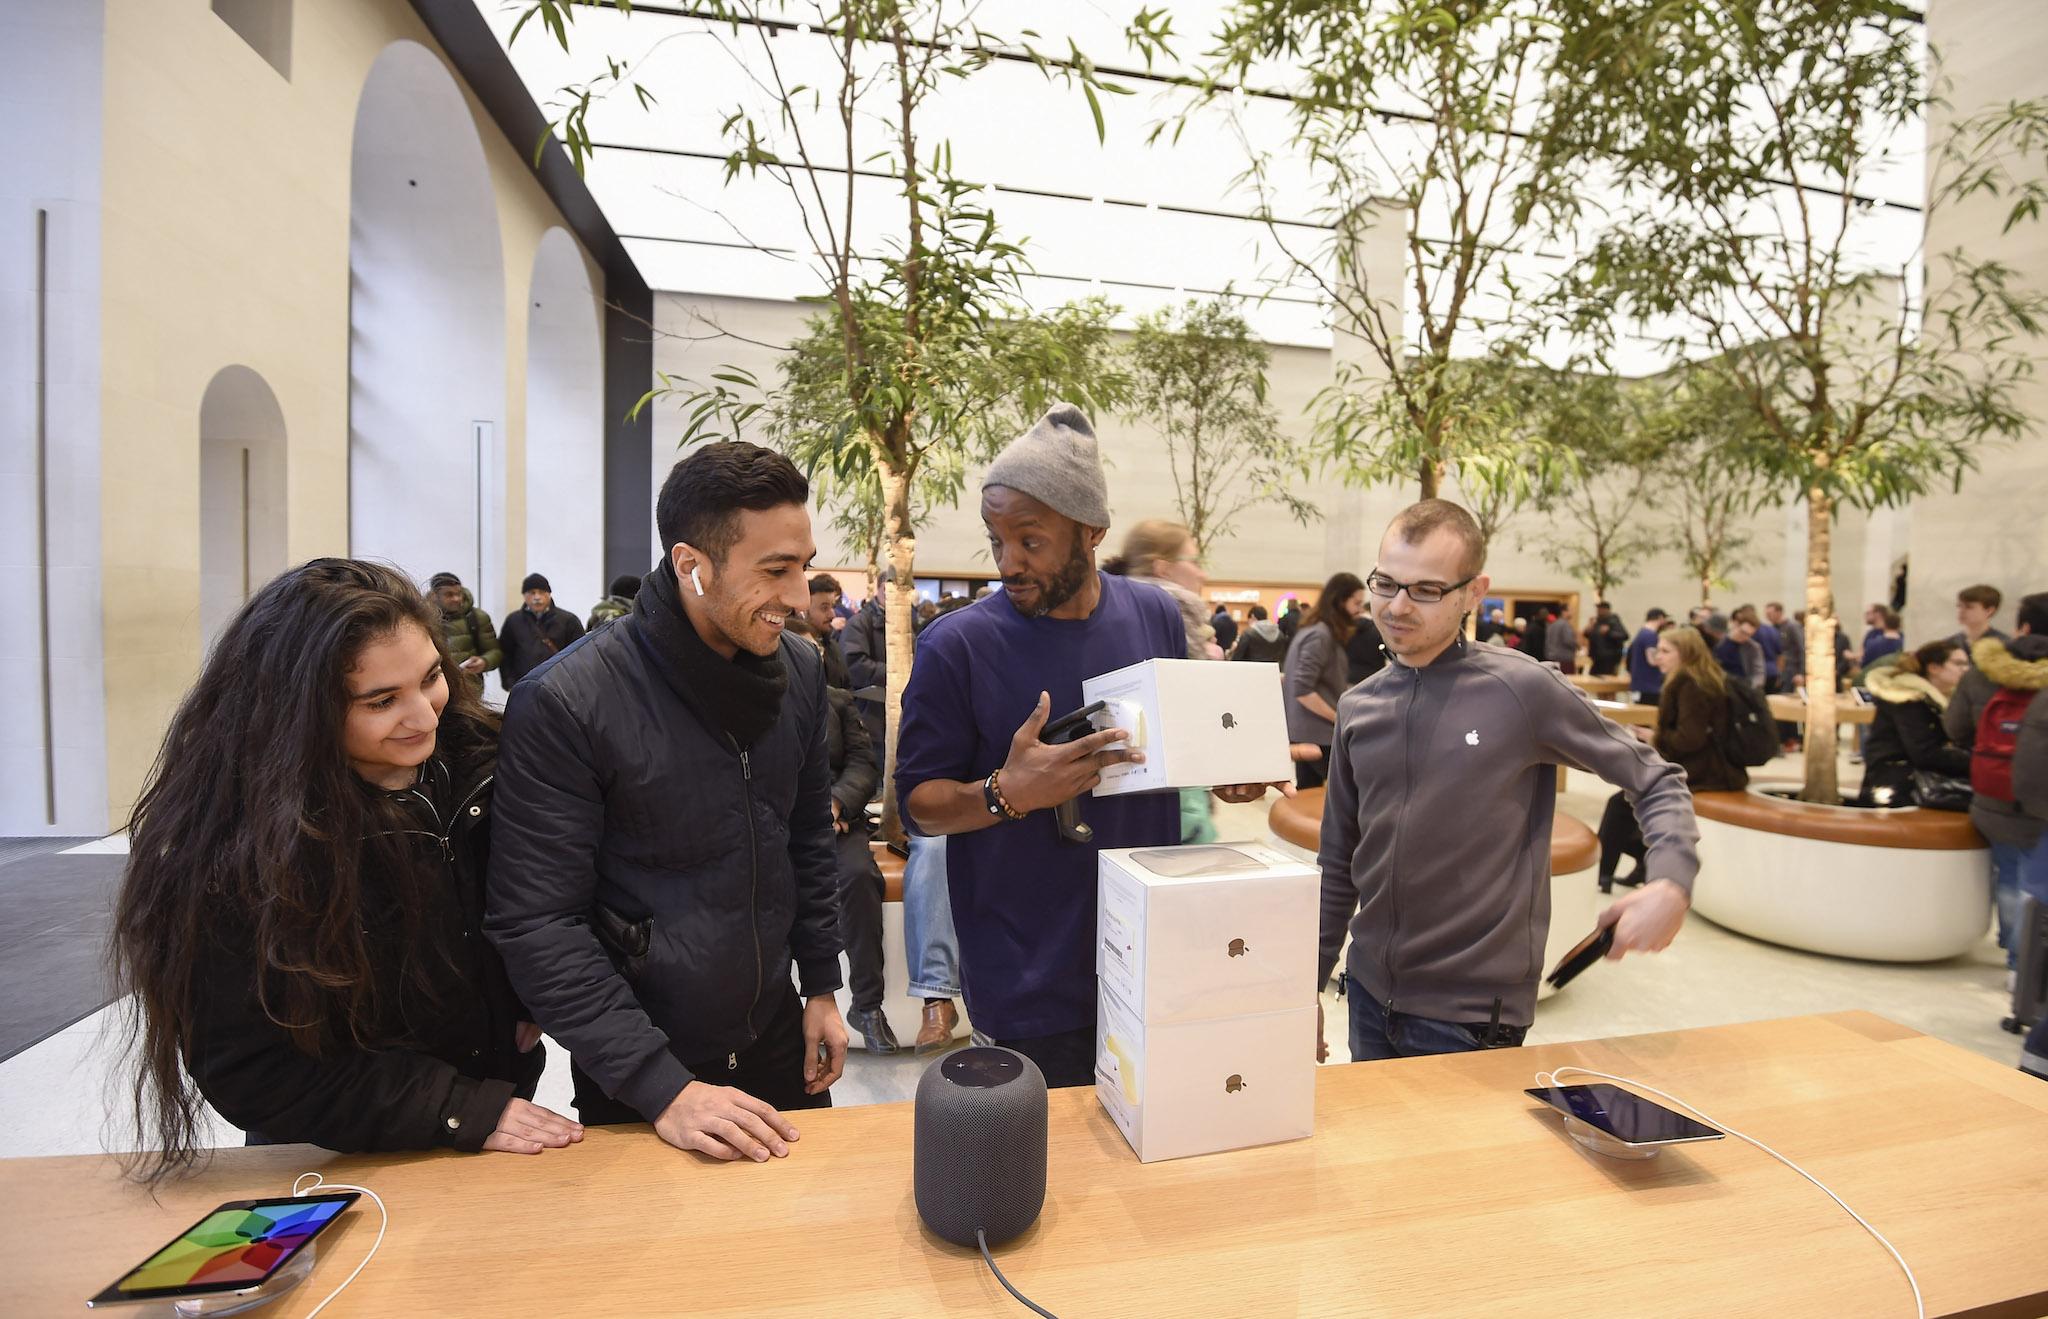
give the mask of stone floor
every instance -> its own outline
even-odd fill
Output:
[[[1997,1026],[2008,1009],[2003,958],[1989,937],[1967,956],[1929,965],[1861,963],[1811,955],[1758,942],[1693,918],[1667,953],[1599,965],[1540,1007],[1531,1043],[1549,1043],[1850,1009],[1870,1010],[2006,1065],[2016,1065],[2020,1041]],[[0,1157],[85,1152],[131,1147],[119,1123],[125,1100],[117,1056],[119,1003],[0,1065]],[[841,1105],[901,1101],[911,1097],[923,1066],[907,1053],[883,1058],[856,1051],[833,1095]],[[1607,796],[1600,785],[1576,773],[1560,799],[1560,809],[1593,825]],[[1262,808],[1223,807],[1220,823],[1224,837],[1257,838],[1265,834]],[[568,1112],[569,1084],[566,1057],[555,1048],[539,1101]],[[1333,1061],[1344,1061],[1343,1003],[1326,995]],[[1761,772],[1760,777],[1796,779],[1798,762],[1779,761]],[[238,1133],[216,1118],[212,1130],[219,1143],[235,1143]],[[914,1022],[898,1021],[898,1035],[914,1034]],[[95,850],[118,850],[117,840],[90,845]],[[1844,759],[1845,780],[1853,781],[1856,769]]]

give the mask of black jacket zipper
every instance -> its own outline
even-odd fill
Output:
[[[753,812],[754,802],[752,792],[749,752],[728,734],[738,753],[743,779],[745,801],[744,805],[749,841],[750,889],[750,939],[753,945],[756,974],[753,994],[745,1017],[750,1039],[756,1035],[753,1017],[761,995],[764,976],[764,964],[758,925],[758,846]],[[729,1061],[736,1065],[736,1058]]]

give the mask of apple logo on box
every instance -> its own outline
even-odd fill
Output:
[[[1222,727],[1226,730],[1234,729],[1237,725],[1234,714],[1229,712],[1224,712],[1221,716],[1221,721]]]
[[[1242,938],[1234,938],[1228,945],[1227,955],[1232,958],[1240,957],[1246,954],[1249,950],[1248,946]]]
[[[1227,1094],[1234,1094],[1239,1092],[1243,1089],[1245,1084],[1241,1074],[1233,1074],[1225,1080],[1225,1089]]]

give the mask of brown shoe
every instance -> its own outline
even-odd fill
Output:
[[[915,1043],[915,1053],[920,1056],[947,1050],[955,1046],[954,1033],[959,1021],[958,1011],[951,1000],[929,1004],[924,1007],[922,1025]]]

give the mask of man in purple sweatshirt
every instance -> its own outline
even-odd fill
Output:
[[[1381,541],[1378,563],[1366,579],[1373,616],[1393,663],[1344,694],[1339,703],[1321,836],[1322,906],[1318,990],[1334,971],[1347,928],[1351,1050],[1354,1061],[1520,1045],[1533,1017],[1549,921],[1549,857],[1559,764],[1594,774],[1631,795],[1647,846],[1647,883],[1604,910],[1598,924],[1616,931],[1611,956],[1667,948],[1685,919],[1697,866],[1697,829],[1683,772],[1603,715],[1558,672],[1515,651],[1466,643],[1461,621],[1487,594],[1484,537],[1469,512],[1447,501],[1425,500],[1399,514]]]

